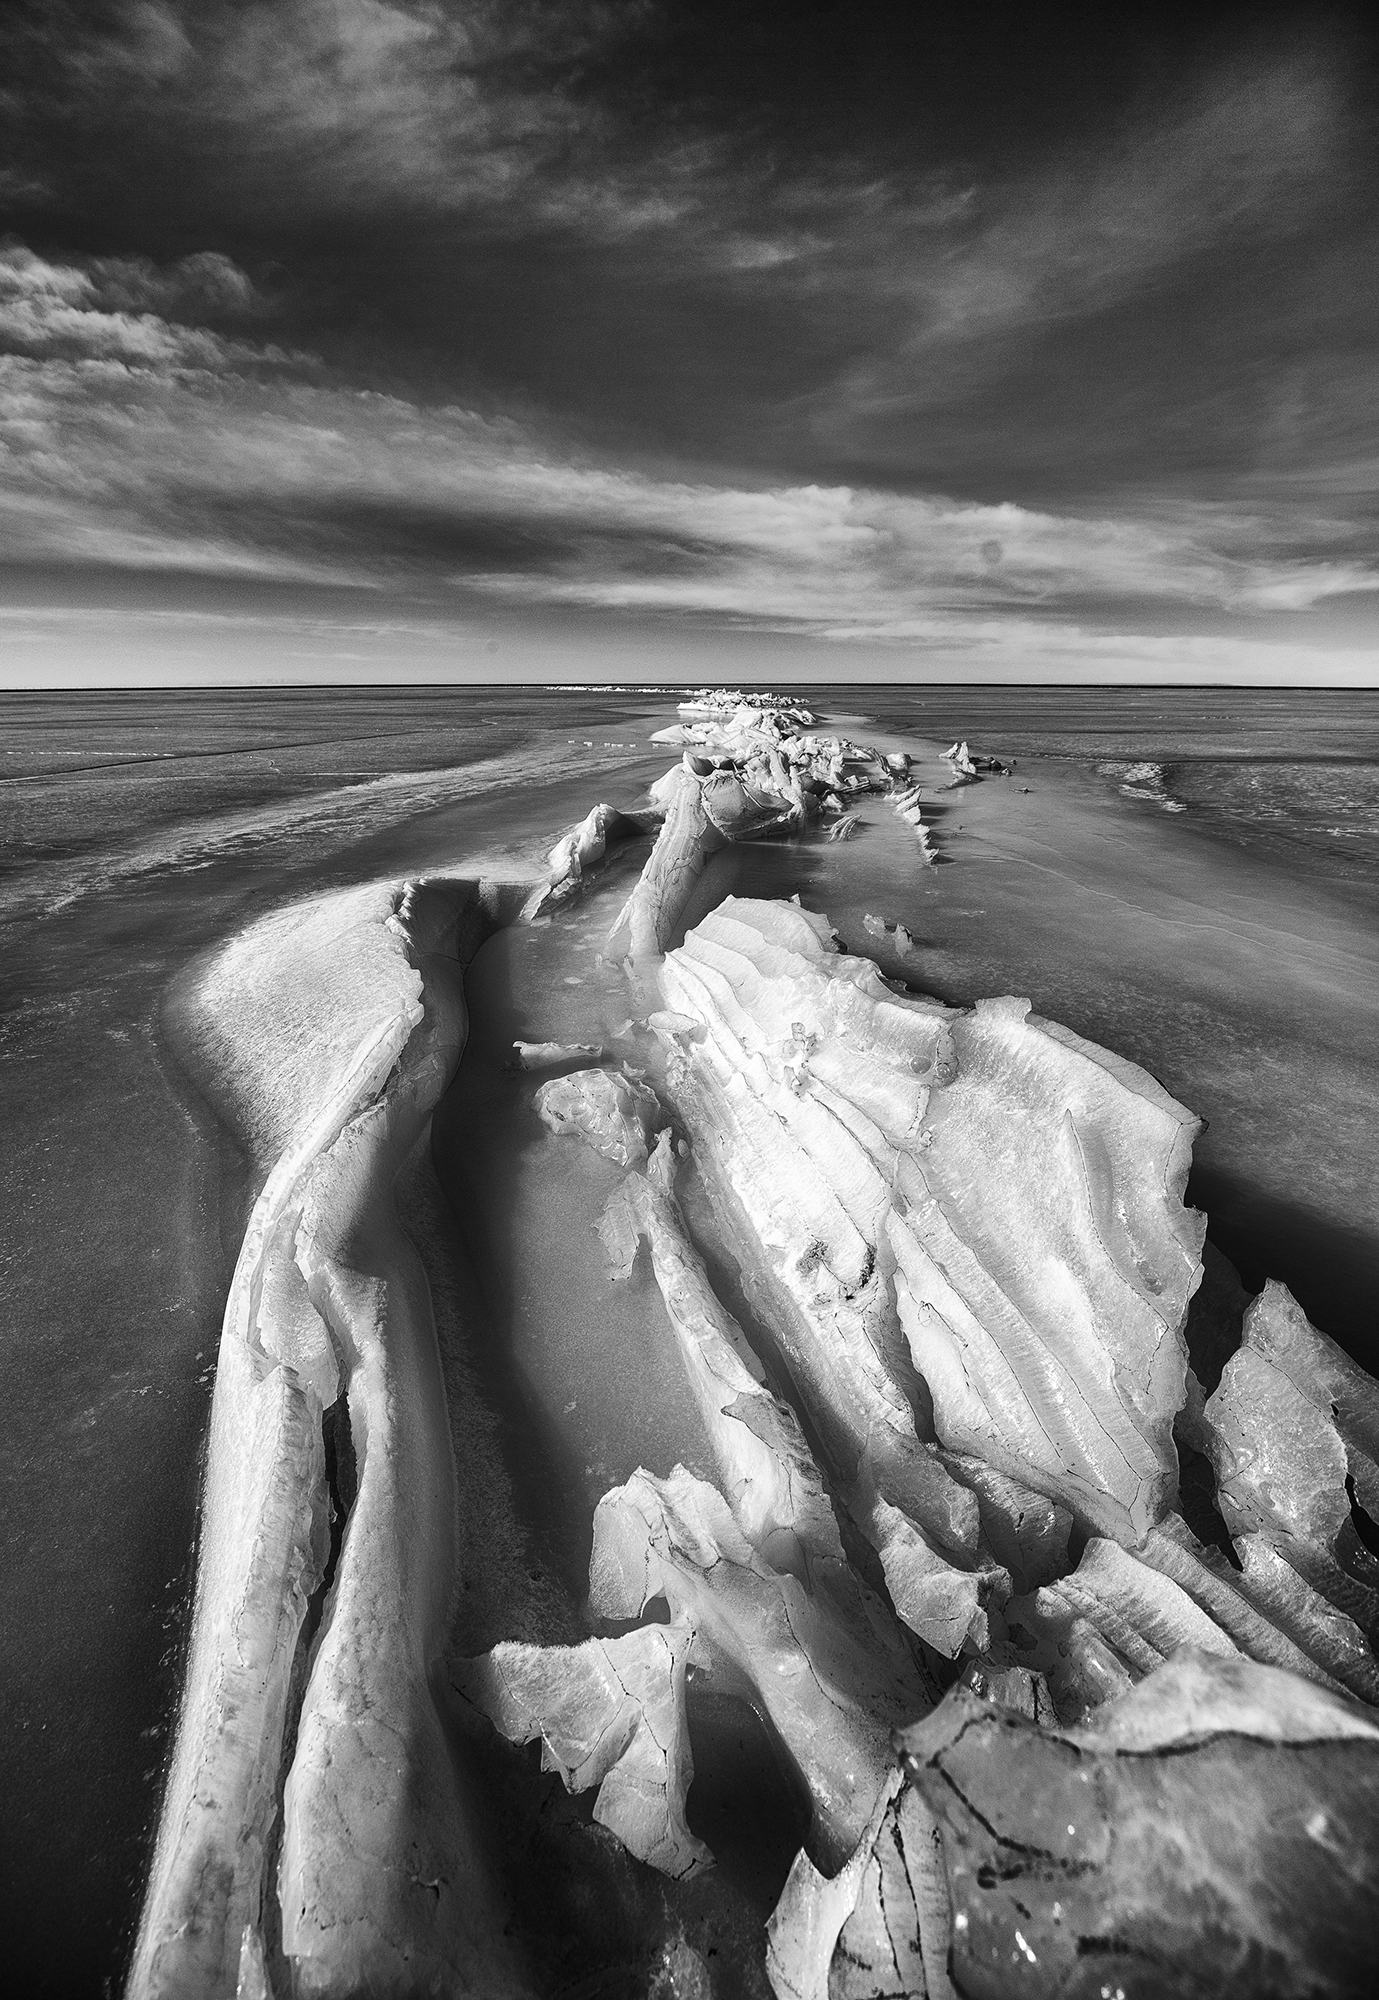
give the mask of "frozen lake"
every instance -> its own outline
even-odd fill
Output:
[[[131,1936],[175,1707],[192,1571],[200,1458],[225,1290],[254,1188],[252,1171],[182,1069],[164,1010],[169,987],[201,954],[265,910],[323,887],[430,870],[520,872],[599,797],[630,805],[671,759],[646,743],[675,697],[484,690],[2,697],[1,884],[6,1379],[11,1407],[5,1512],[9,1951],[33,1994],[118,1985]],[[931,746],[965,734],[976,749],[1017,760],[1013,775],[939,797],[933,870],[883,801],[867,803],[856,841],[767,843],[716,858],[688,920],[724,893],[799,895],[888,971],[955,1004],[1005,991],[1143,1065],[1207,1120],[1189,1192],[1250,1287],[1281,1276],[1314,1320],[1373,1368],[1369,1310],[1379,1273],[1379,696],[1257,692],[849,689],[807,695],[845,732]],[[435,1125],[434,1171],[417,1174],[410,1220],[428,1264],[451,1383],[461,1474],[493,1482],[471,1516],[457,1650],[479,1650],[500,1637],[574,1637],[593,1504],[611,1481],[696,1456],[693,1427],[655,1371],[653,1286],[610,1287],[590,1227],[616,1174],[584,1149],[550,1140],[504,1061],[513,1035],[594,1040],[626,1002],[596,949],[641,849],[561,920],[491,940],[471,969],[472,1043]],[[725,1858],[720,1889],[747,1929],[772,1902],[789,1859],[791,1802],[753,1740],[761,1823],[710,1778],[694,1806]],[[866,916],[905,924],[920,949],[902,962]],[[702,1748],[742,1720],[701,1713]]]

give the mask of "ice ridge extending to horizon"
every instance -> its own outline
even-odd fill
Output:
[[[924,826],[914,758],[826,735],[790,701],[697,690],[668,732],[682,759],[632,808],[598,805],[556,845],[542,880],[385,882],[313,898],[250,925],[178,995],[177,1027],[262,1179],[229,1291],[212,1414],[194,1622],[177,1736],[128,1991],[144,1996],[537,1995],[449,1740],[455,1714],[479,1712],[593,1803],[596,1825],[672,1882],[696,1880],[714,1857],[690,1823],[689,1682],[748,1701],[799,1781],[809,1827],[762,1946],[778,2000],[984,1994],[1360,1994],[1379,1917],[1379,1567],[1361,1529],[1379,1505],[1379,1388],[1271,1284],[1210,1395],[1194,1370],[1189,1329],[1206,1219],[1183,1205],[1196,1118],[1138,1067],[1001,997],[950,1008],[885,978],[798,901],[726,896],[683,930],[710,857],[736,842],[839,825],[872,793]],[[651,852],[605,943],[634,1015],[597,1044],[519,1043],[518,1067],[560,1070],[534,1090],[550,1146],[574,1137],[620,1173],[600,1226],[614,1284],[646,1254],[712,1466],[627,1477],[595,1509],[586,1638],[562,1647],[508,1639],[444,1672],[456,1591],[456,1471],[426,1274],[392,1192],[466,1046],[465,967],[498,927],[541,921],[586,890],[617,846],[651,832]],[[739,1270],[751,1326],[721,1296],[681,1195],[691,1173]],[[1182,1511],[1179,1448],[1210,1464],[1220,1537],[1204,1542]],[[963,743],[948,754],[954,784],[1003,774]],[[699,1959],[667,1993],[700,2000],[716,1989]]]

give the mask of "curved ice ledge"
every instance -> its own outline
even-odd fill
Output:
[[[501,1950],[485,1930],[483,1876],[456,1791],[428,1676],[444,1637],[453,1592],[455,1473],[426,1278],[393,1210],[391,1184],[456,1066],[467,1035],[461,969],[487,935],[517,912],[527,885],[443,882],[373,885],[299,905],[253,926],[218,955],[183,1006],[183,1029],[229,1080],[232,1118],[248,1143],[281,1147],[250,1217],[227,1302],[212,1411],[190,1655],[173,1759],[128,1990],[134,1996],[231,1994],[261,1973],[264,1931],[277,1932],[298,1992],[377,1993],[452,1985],[482,1960],[488,1992],[507,1990]],[[332,1407],[340,1457],[353,1457],[356,1487],[308,1659],[299,1656],[310,1603],[325,1579],[331,1510],[322,1423]],[[304,1668],[295,1746],[287,1756],[284,1736]],[[281,1785],[281,1851],[275,1882],[270,1866]]]

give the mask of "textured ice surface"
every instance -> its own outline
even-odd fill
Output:
[[[870,962],[833,953],[825,924],[798,909],[728,899],[668,957],[661,979],[668,1006],[706,1030],[702,1041],[684,1037],[670,1085],[705,1153],[730,1186],[806,1329],[800,1367],[823,1424],[844,1428],[888,1503],[899,1506],[941,1547],[964,1539],[903,1483],[937,1484],[923,1460],[897,1359],[897,1318],[932,1399],[936,1437],[1064,1503],[1090,1527],[1135,1543],[1171,1501],[1177,1484],[1171,1427],[1184,1387],[1183,1317],[1198,1276],[1202,1222],[1181,1205],[1195,1120],[1141,1071],[1030,1015],[1024,1001],[988,1001],[965,1013],[890,992]]]
[[[509,1992],[512,1982],[429,1682],[453,1594],[454,1477],[427,1282],[393,1208],[391,1184],[456,1063],[466,1028],[456,962],[460,931],[485,924],[478,885],[415,891],[388,883],[317,900],[250,928],[210,966],[196,996],[202,1040],[217,1047],[226,1095],[258,1149],[281,1148],[249,1221],[226,1308],[208,1459],[197,1604],[182,1716],[130,1982],[132,1995],[231,1994],[258,1949],[245,1935],[277,1929],[298,1993],[342,1994],[450,1980],[482,1961],[489,1991]],[[330,1588],[320,1612],[290,1755],[287,1725],[308,1598],[323,1578],[328,1495],[322,1417],[339,1396],[358,1482]],[[283,1786],[281,1858],[276,1883],[268,1878],[269,1842]],[[268,1926],[265,1905],[276,1896],[279,1922]]]
[[[615,1639],[592,1638],[574,1649],[506,1643],[458,1668],[455,1684],[510,1742],[542,1741],[542,1768],[556,1770],[572,1793],[598,1786],[594,1816],[636,1856],[672,1878],[686,1877],[710,1864],[710,1853],[685,1825],[685,1799],[694,1773],[684,1706],[684,1677],[694,1631],[684,1624],[647,1626]]]
[[[1373,1644],[1379,1637],[1379,1564],[1356,1523],[1379,1515],[1379,1386],[1310,1323],[1284,1286],[1270,1282],[1246,1312],[1241,1345],[1224,1367],[1219,1385],[1205,1405],[1200,1428],[1216,1472],[1220,1507],[1244,1560],[1286,1590],[1268,1551]]]
[[[1185,1652],[1109,1711],[1101,1728],[1061,1735],[960,1689],[904,1739],[906,1770],[938,1822],[951,1911],[951,1970],[959,1993],[994,2000],[1012,1995],[1177,1996],[1359,1995],[1367,1989],[1378,1915],[1379,1733],[1346,1704],[1271,1668]]]
[[[1373,1661],[1352,1611],[1363,1608],[1365,1495],[1373,1492],[1373,1405],[1311,1328],[1262,1322],[1196,1424],[1220,1446],[1221,1495],[1242,1568],[1200,1545],[1176,1513],[1171,1424],[1183,1391],[1182,1325],[1201,1234],[1180,1200],[1194,1120],[1141,1072],[1004,1000],[963,1011],[916,999],[833,947],[827,922],[795,906],[728,899],[665,961],[657,1033],[664,1075],[752,1310],[739,1322],[725,1306],[676,1196],[674,1147],[639,1076],[598,1069],[545,1086],[602,1154],[551,1147],[603,1197],[612,1165],[631,1168],[605,1211],[604,1242],[631,1283],[643,1241],[659,1299],[646,1333],[671,1345],[707,1456],[668,1474],[638,1470],[605,1495],[596,1517],[589,1614],[638,1627],[561,1647],[505,1643],[457,1677],[506,1737],[533,1740],[570,1790],[597,1790],[594,1820],[675,1885],[695,1882],[708,1850],[690,1826],[688,1673],[755,1706],[809,1794],[813,1827],[772,1926],[770,1969],[779,1993],[851,1996],[947,1991],[950,1934],[961,1991],[1040,1990],[1040,1963],[1061,1964],[1058,1900],[973,1903],[963,1868],[979,1833],[929,1795],[912,1726],[933,1704],[931,1675],[862,1568],[929,1645],[967,1662],[944,1717],[966,1702],[1027,1733],[1011,1754],[1009,1783],[976,1823],[1061,1802],[1059,1755],[1180,1760],[1147,1807],[1120,1766],[1112,1853],[1077,1849],[1075,1870],[1100,1881],[1108,1932],[1082,1935],[1062,1991],[1106,1968],[1134,1983],[1144,1947],[1125,1856],[1144,1856],[1163,1896],[1184,1854],[1216,1895],[1215,1798],[1183,1778],[1193,1755],[1249,1824],[1251,1752],[1210,1757],[1224,1729],[1282,1757],[1279,1784],[1333,1793],[1347,1839],[1352,1801],[1312,1754],[1339,1735],[1368,1750],[1373,1731],[1335,1691],[1372,1692]],[[439,1069],[422,1038],[295,1188],[285,1257],[265,1263],[257,1316],[265,1355],[322,1406],[346,1383],[362,1481],[314,1656],[285,1798],[281,1937],[301,1991],[385,1990],[400,1979],[509,1978],[492,1938],[476,1845],[427,1683],[445,1563],[437,1554],[445,1482],[416,1369],[426,1314],[386,1209],[391,1170]],[[1295,1865],[1285,1842],[1234,1878],[1207,1970],[1229,1992],[1242,1955],[1296,1970],[1306,1927],[1268,1907],[1271,1869]],[[707,844],[690,808],[643,878],[636,922],[659,952],[680,920]],[[225,1923],[222,1943],[248,1993],[272,1970],[254,1927]],[[1190,1991],[1190,1933],[1201,1912],[1166,1932],[1155,1970],[1165,1992]],[[717,1975],[684,1941],[665,1952],[666,1974],[707,1995]],[[1310,1425],[1293,1484],[1250,1470]],[[918,936],[875,917],[864,927],[889,951],[923,960]],[[712,781],[684,767],[663,791],[669,829],[677,808]],[[915,1784],[899,1785],[889,1740],[908,1728]],[[770,1381],[749,1344],[761,1327],[773,1338]],[[1346,1880],[1341,1945],[1362,1905]],[[1254,1659],[1292,1671],[1255,1683]],[[1308,1840],[1335,1830],[1312,1812]]]
[[[906,1647],[878,1604],[873,1622],[846,1620],[826,1593],[812,1594],[795,1576],[770,1569],[742,1535],[716,1488],[678,1469],[667,1481],[642,1473],[603,1499],[596,1516],[590,1575],[592,1606],[608,1619],[637,1618],[656,1598],[664,1598],[673,1619],[690,1624],[710,1670],[743,1688],[761,1709],[808,1788],[813,1808],[812,1850],[825,1865],[837,1866],[854,1847],[890,1768],[890,1730],[928,1706],[928,1695]]]
[[[584,1069],[541,1085],[533,1100],[543,1123],[554,1133],[581,1136],[600,1153],[623,1167],[645,1159],[651,1137],[661,1116],[656,1095],[634,1079],[603,1068]]]

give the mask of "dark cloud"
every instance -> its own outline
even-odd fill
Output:
[[[764,628],[920,643],[985,619],[1013,650],[1028,624],[1086,632],[1105,616],[1149,636],[1183,611],[1279,621],[1373,589],[1374,470],[1379,457],[1373,47],[1359,18],[1334,9],[930,9],[644,0],[105,0],[20,2],[0,26],[0,108],[10,139],[0,190],[0,493],[13,559],[352,588],[589,607],[626,619],[755,620]]]
[[[590,506],[587,516],[562,509],[558,500],[525,513],[475,505],[458,496],[453,504],[365,494],[212,494],[185,486],[166,494],[169,516],[247,551],[292,549],[301,561],[329,565],[342,582],[353,568],[378,584],[408,579],[432,596],[437,585],[461,588],[529,580],[536,596],[559,597],[563,579],[580,595],[598,578],[607,586],[630,581],[670,583],[714,577],[737,552],[731,543],[668,533],[639,523],[631,506],[621,515],[613,508]]]

